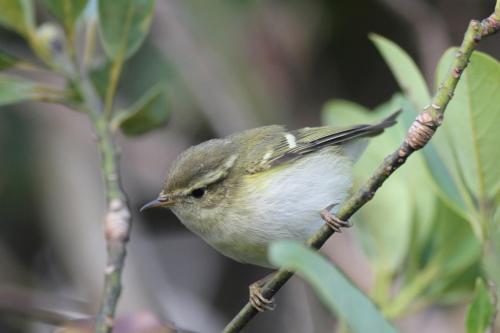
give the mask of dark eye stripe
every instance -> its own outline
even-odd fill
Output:
[[[196,188],[198,189],[194,189],[191,193],[191,197],[192,196],[195,198],[199,198],[203,197],[203,194],[204,196],[206,190],[203,188]]]

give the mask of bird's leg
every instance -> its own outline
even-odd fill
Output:
[[[349,221],[344,221],[340,219],[330,211],[333,207],[337,205],[336,203],[331,205],[330,205],[321,211],[320,214],[321,218],[334,230],[339,233],[343,232],[342,231],[342,228],[347,228],[352,226],[352,223]]]
[[[275,305],[274,298],[268,299],[263,296],[261,292],[262,288],[265,284],[275,273],[272,273],[253,283],[249,287],[249,300],[253,307],[260,312],[263,312],[267,310],[271,311],[275,309]]]

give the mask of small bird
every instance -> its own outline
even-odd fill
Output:
[[[170,208],[184,225],[221,253],[239,262],[271,267],[267,257],[267,249],[270,243],[277,240],[293,240],[304,241],[320,228],[324,221],[339,233],[343,227],[349,227],[351,223],[338,219],[332,212],[333,207],[344,201],[352,185],[352,166],[368,144],[367,138],[375,136],[396,123],[397,111],[375,125],[359,125],[343,128],[327,126],[321,127],[309,127],[288,131],[283,126],[273,125],[248,130],[220,139],[213,139],[192,147],[181,154],[172,165],[161,192],[157,198],[143,206],[140,211],[155,207]],[[258,310],[271,309],[271,302],[258,293],[263,281],[259,281],[250,287],[250,300]]]

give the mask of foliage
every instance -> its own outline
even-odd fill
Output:
[[[142,43],[149,29],[153,12],[154,0],[121,0],[117,1],[99,1],[98,4],[100,32],[104,48],[109,58],[113,59],[120,58],[126,59],[133,55]]]
[[[30,100],[43,100],[53,98],[57,98],[61,93],[50,87],[27,79],[10,75],[0,74],[0,105],[5,105]]]
[[[101,170],[105,184],[108,209],[104,227],[107,233],[108,266],[114,269],[106,271],[100,310],[96,317],[95,332],[110,332],[121,289],[121,279],[130,229],[130,213],[125,195],[121,187],[117,157],[118,151],[113,140],[112,130],[121,129],[126,135],[137,135],[146,133],[165,124],[168,118],[168,103],[163,85],[158,81],[145,88],[148,92],[129,107],[122,107],[123,111],[115,112],[114,102],[119,80],[124,63],[138,50],[148,33],[153,13],[154,0],[139,0],[97,1],[97,9],[92,0],[44,0],[43,3],[51,14],[61,22],[62,28],[55,22],[44,22],[37,26],[34,4],[32,0],[0,0],[0,24],[17,33],[26,40],[27,44],[39,59],[43,67],[31,64],[2,51],[0,55],[0,70],[7,70],[14,67],[21,71],[47,71],[65,81],[63,86],[50,86],[43,82],[24,78],[22,75],[0,74],[0,106],[26,101],[41,101],[61,104],[88,114],[99,142],[98,146],[101,154]],[[105,50],[108,60],[96,65],[95,60],[103,57],[98,52],[101,48]],[[99,21],[99,40],[94,26]],[[91,75],[97,72],[101,75]]]
[[[490,327],[493,314],[495,310],[492,304],[491,296],[489,291],[483,279],[479,278],[476,281],[475,295],[474,299],[469,308],[466,320],[466,327],[468,333],[479,333],[484,332]]]
[[[354,218],[358,225],[357,232],[375,275],[375,282],[369,298],[358,289],[334,266],[317,254],[295,243],[277,243],[271,248],[270,259],[277,265],[296,270],[315,290],[330,310],[345,319],[354,331],[394,332],[394,328],[385,318],[396,319],[430,304],[457,304],[473,296],[465,324],[468,332],[483,332],[489,328],[494,310],[489,283],[500,284],[500,169],[495,164],[500,158],[499,135],[495,128],[500,121],[500,63],[487,55],[476,52],[458,85],[443,127],[428,145],[389,181],[371,202]],[[154,0],[99,0],[95,9],[88,0],[45,0],[41,2],[57,21],[38,23],[33,0],[0,0],[0,25],[18,34],[40,60],[41,65],[33,65],[2,50],[0,56],[0,106],[28,101],[40,101],[61,104],[89,115],[100,138],[104,178],[107,182],[109,200],[124,197],[115,181],[118,174],[110,132],[120,130],[127,135],[142,135],[165,124],[169,117],[169,100],[165,83],[160,78],[141,87],[142,96],[128,105],[115,106],[115,97],[125,63],[131,60],[146,39],[153,15]],[[403,91],[371,111],[352,102],[341,100],[330,101],[325,107],[323,119],[326,124],[345,125],[355,123],[371,123],[399,108],[403,110],[398,127],[390,128],[385,135],[376,138],[355,167],[356,179],[366,179],[377,165],[399,142],[409,124],[430,99],[430,90],[415,63],[399,46],[381,36],[370,36]],[[49,71],[63,80],[63,86],[52,85],[20,74],[28,70]],[[115,299],[104,307],[106,320],[113,315],[119,293],[120,271],[112,276],[107,290],[113,291]],[[456,51],[452,49],[444,54],[436,69],[436,82],[441,82]],[[119,251],[109,251],[123,256],[115,260],[123,264],[125,247]],[[98,21],[98,32],[91,27]],[[4,73],[13,68],[21,72]]]
[[[76,68],[81,67],[76,61],[81,58],[74,56],[77,43],[83,44],[81,40],[74,41],[75,31],[87,25],[92,25],[98,15],[100,27],[100,40],[86,36],[87,42],[82,54],[95,52],[99,41],[111,60],[89,68],[89,72],[82,75],[94,77],[92,90],[103,91],[109,100],[107,104],[112,104],[123,63],[137,51],[148,33],[153,11],[154,1],[150,0],[106,1],[98,1],[98,12],[88,7],[88,0],[67,1],[55,0],[44,0],[44,6],[62,23],[66,35],[60,31],[56,22],[45,22],[37,26],[32,0],[17,0],[15,1],[0,1],[0,24],[22,35],[47,68],[67,80],[65,88],[49,86],[45,83],[26,79],[19,76],[0,74],[0,105],[32,100],[55,102],[70,105],[79,111],[86,108],[82,99],[82,77],[77,74]],[[168,119],[168,102],[165,89],[161,89],[160,81],[145,88],[148,92],[138,101],[129,107],[121,108],[112,121],[113,128],[120,128],[128,135],[139,135],[164,125]],[[5,70],[27,62],[2,51],[0,55],[0,70]],[[23,69],[40,69],[35,66],[30,65]],[[94,58],[99,59],[99,54],[93,54]],[[92,40],[97,44],[88,44]]]
[[[273,244],[270,249],[269,257],[272,263],[278,266],[293,270],[311,284],[324,304],[333,312],[344,318],[354,332],[362,333],[371,331],[385,333],[396,332],[392,325],[383,317],[372,302],[357,288],[337,268],[316,252],[299,243],[288,241],[282,241]]]
[[[354,217],[358,234],[375,273],[375,282],[370,295],[387,318],[394,319],[431,304],[454,304],[467,300],[475,289],[475,296],[467,317],[467,332],[483,332],[488,329],[493,311],[490,292],[485,286],[481,268],[485,267],[491,281],[498,282],[498,242],[500,195],[500,173],[495,165],[500,156],[498,132],[493,127],[500,122],[500,88],[500,65],[495,59],[476,51],[458,86],[446,114],[448,119],[419,155],[415,156],[384,185],[371,202]],[[402,90],[402,94],[395,94],[392,99],[371,111],[350,101],[335,100],[326,104],[323,115],[324,123],[338,125],[357,123],[372,123],[399,108],[403,110],[399,120],[399,128],[391,128],[383,135],[375,138],[355,167],[356,179],[365,179],[370,176],[378,163],[396,147],[419,110],[423,108],[430,99],[429,89],[413,60],[397,45],[381,36],[371,35],[372,40],[391,70]],[[285,267],[294,269],[315,287],[320,299],[342,297],[345,290],[330,290],[331,294],[318,287],[314,276],[325,264],[324,260],[317,262],[308,257],[275,250],[271,252],[271,259]],[[456,50],[449,50],[443,56],[436,69],[436,82],[442,81]],[[338,308],[333,307],[332,311],[342,316]],[[351,311],[360,305],[352,302]],[[278,244],[280,249],[286,245]],[[287,251],[299,251],[294,248]]]
[[[33,4],[31,0],[0,0],[0,8],[3,8],[0,12],[0,24],[26,37],[33,33],[35,24]]]
[[[88,0],[74,0],[70,1],[62,0],[45,0],[44,3],[47,8],[51,11],[55,17],[62,22],[64,27],[68,34],[72,37],[74,33],[76,26],[76,22],[80,16],[87,5]]]
[[[14,66],[18,61],[15,57],[7,53],[0,51],[0,70],[4,70]]]
[[[459,191],[460,196],[465,204],[462,209],[472,226],[478,238],[485,240],[489,238],[489,228],[498,226],[499,221],[493,221],[500,203],[500,171],[496,164],[500,156],[500,151],[498,147],[500,136],[494,126],[500,122],[499,106],[500,102],[499,86],[500,82],[500,65],[498,61],[480,52],[475,52],[472,57],[470,65],[457,86],[455,98],[449,104],[449,122],[443,125],[443,136],[437,148]],[[456,51],[453,49],[446,51],[437,67],[436,82],[441,79]]]
[[[168,120],[168,114],[165,110],[168,103],[163,85],[159,84],[150,89],[148,92],[127,110],[123,110],[116,114],[110,123],[113,129],[121,128],[124,133],[131,136],[145,133],[154,128],[162,126]]]

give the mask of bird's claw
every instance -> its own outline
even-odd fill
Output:
[[[337,216],[330,212],[331,211],[327,208],[321,211],[320,215],[321,217],[335,232],[340,233],[342,232],[342,228],[347,228],[352,227],[352,223],[348,220],[349,221],[344,221],[338,218]]]
[[[268,299],[263,296],[261,292],[262,290],[262,283],[258,281],[250,285],[249,290],[249,300],[252,305],[257,311],[262,312],[267,311],[271,311],[275,309],[275,305],[274,298]]]

